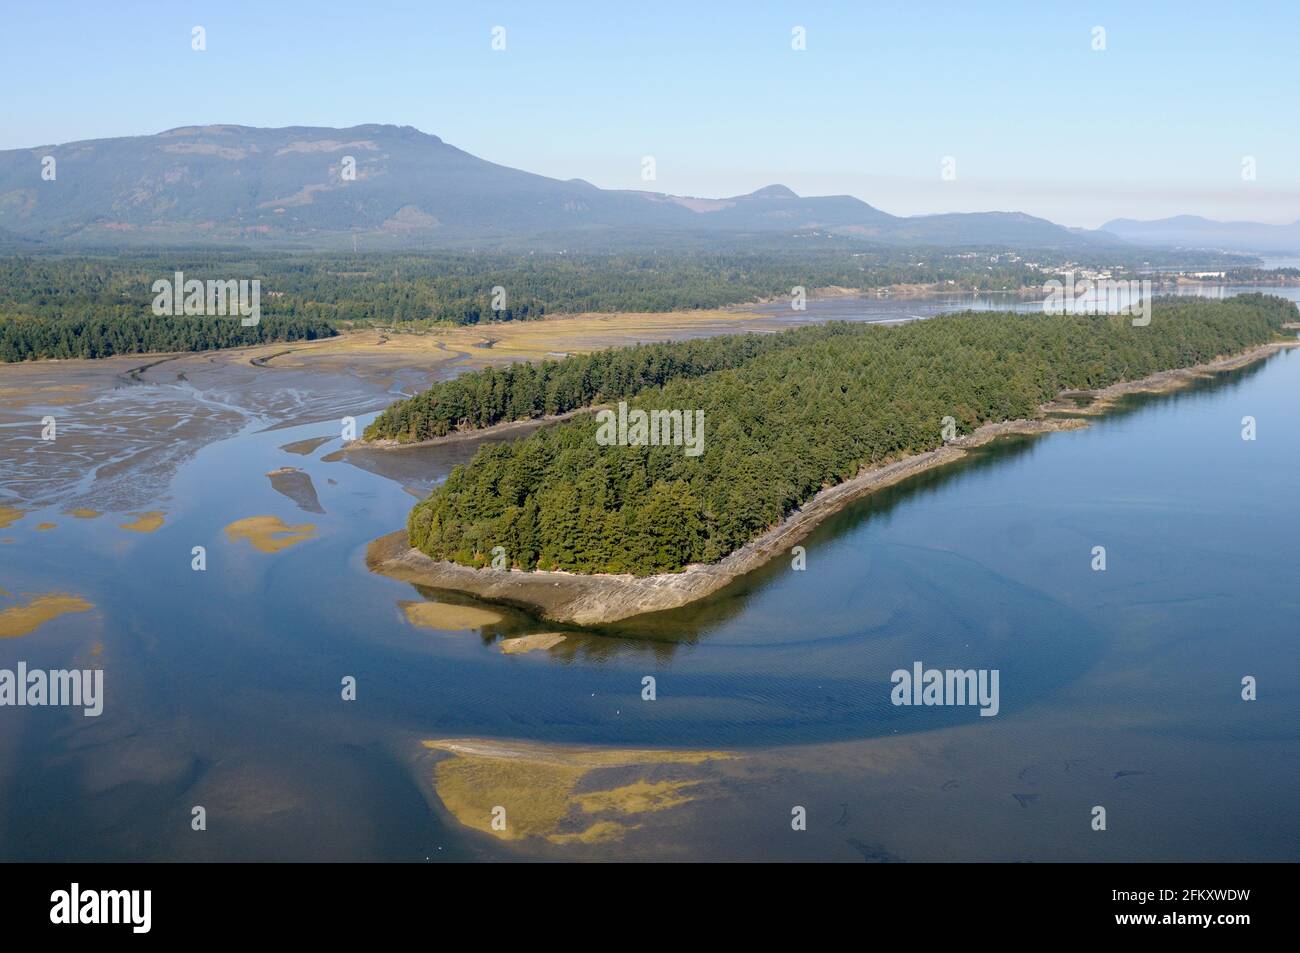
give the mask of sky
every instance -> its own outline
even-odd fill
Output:
[[[389,123],[414,126],[487,160],[562,179],[581,178],[605,188],[642,188],[642,158],[654,156],[657,191],[714,198],[781,183],[802,194],[850,194],[894,214],[996,210],[1029,212],[1066,225],[1095,227],[1115,217],[1156,218],[1178,214],[1279,223],[1300,220],[1300,116],[1295,49],[1300,3],[924,2],[545,2],[210,2],[68,2],[8,3],[0,20],[0,59],[7,87],[0,101],[0,149],[25,148],[213,123],[267,126]],[[203,27],[206,49],[193,50],[193,28]]]

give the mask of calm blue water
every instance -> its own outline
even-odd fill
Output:
[[[1061,718],[1142,726],[1143,741],[1193,763],[1221,747],[1300,752],[1300,589],[1300,354],[1291,352],[1170,396],[1137,397],[1087,430],[1004,441],[847,508],[807,539],[807,570],[777,561],[699,605],[572,637],[555,652],[506,657],[495,643],[501,636],[556,629],[511,610],[485,631],[438,632],[409,625],[398,602],[441,595],[367,573],[362,559],[369,540],[402,525],[414,498],[397,482],[342,462],[325,462],[337,437],[306,458],[279,450],[287,442],[332,433],[328,424],[241,434],[203,449],[172,481],[163,528],[148,536],[124,533],[113,516],[22,537],[0,551],[4,588],[12,592],[74,591],[96,604],[94,613],[64,616],[28,637],[0,641],[0,667],[87,665],[98,642],[108,698],[98,720],[53,709],[0,711],[0,858],[305,856],[414,858],[450,845],[405,767],[401,750],[414,738],[471,735],[602,744],[749,748],[890,736],[953,726],[1013,725],[1048,749]],[[918,661],[929,667],[999,669],[1002,713],[982,720],[973,708],[901,708],[889,704],[890,673]],[[224,525],[259,513],[317,526],[317,538],[273,555],[224,538]],[[1300,756],[1264,800],[1270,849],[1299,854]],[[163,828],[184,828],[191,804],[233,795],[243,820],[218,837],[180,849]],[[325,515],[303,512],[269,485],[268,470],[299,465],[311,475]],[[467,451],[433,448],[413,460],[427,488]],[[1260,792],[1227,786],[1219,797],[1258,812]],[[342,704],[338,684],[345,674],[358,679],[358,701]],[[1243,675],[1259,677],[1260,701],[1238,697]],[[658,678],[658,701],[640,701],[642,676]],[[190,550],[207,547],[208,571],[192,572]],[[1241,417],[1258,420],[1258,440],[1241,440]],[[1090,569],[1095,545],[1107,548],[1107,572]]]

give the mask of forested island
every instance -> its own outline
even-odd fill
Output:
[[[1282,326],[1300,316],[1294,303],[1251,293],[1223,301],[1158,299],[1149,326],[1134,328],[1127,317],[962,313],[896,326],[833,324],[793,330],[759,340],[753,336],[647,347],[567,359],[545,369],[480,372],[443,384],[381,415],[371,435],[409,438],[625,397],[632,408],[703,410],[707,426],[703,455],[693,458],[675,446],[604,446],[596,440],[598,421],[584,416],[508,444],[487,445],[411,511],[406,530],[410,545],[433,559],[475,568],[488,564],[498,546],[512,569],[641,576],[679,572],[691,564],[714,564],[780,523],[819,494],[863,471],[935,450],[944,445],[943,419],[950,416],[960,436],[992,422],[1038,417],[1042,406],[1066,391],[1089,391],[1241,352],[1278,339]]]

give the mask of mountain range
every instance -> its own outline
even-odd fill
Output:
[[[1186,235],[1205,235],[1196,245],[1227,247],[1208,226],[1197,230],[1117,219],[1100,231],[1067,228],[1024,213],[1004,212],[894,216],[849,195],[802,197],[780,184],[722,199],[685,197],[647,190],[604,190],[580,179],[560,180],[490,163],[410,126],[364,125],[348,128],[211,125],[176,128],[154,135],[91,140],[0,152],[0,245],[6,248],[125,245],[256,244],[290,247],[351,247],[404,249],[483,244],[612,245],[760,240],[768,244],[812,237],[901,245],[980,246],[1069,249],[1138,244],[1189,244]],[[1231,223],[1220,227],[1254,240],[1259,230],[1278,229],[1300,236],[1299,228]],[[1172,219],[1166,223],[1201,222],[1206,220]]]
[[[848,195],[802,197],[780,184],[724,199],[682,197],[653,191],[600,189],[580,179],[559,180],[491,163],[408,126],[366,125],[343,129],[315,127],[259,128],[229,125],[183,127],[152,135],[84,141],[0,152],[0,242],[66,245],[264,243],[316,247],[344,246],[364,238],[367,247],[406,247],[569,238],[625,241],[632,237],[796,237],[826,235],[884,243],[1069,247],[1098,242],[1098,237],[1020,213],[1004,212],[898,217]]]
[[[1290,254],[1300,253],[1300,221],[1289,224],[1267,224],[1241,221],[1221,222],[1193,215],[1182,215],[1158,220],[1144,221],[1129,219],[1115,219],[1102,226],[1101,230],[1129,242],[1150,247],[1173,247]]]

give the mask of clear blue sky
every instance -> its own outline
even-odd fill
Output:
[[[708,196],[736,194],[779,181],[804,194],[850,193],[896,214],[997,209],[1028,211],[1066,224],[1094,226],[1117,215],[1146,218],[1182,213],[1277,222],[1300,219],[1299,3],[872,2],[428,3],[406,2],[50,2],[6,3],[0,36],[5,92],[0,99],[0,148],[19,148],[211,123],[344,126],[372,122],[412,125],[491,161],[562,178],[581,177],[603,187],[641,187],[641,156],[656,157],[659,191]],[[939,164],[945,155],[956,158],[957,181],[942,181]],[[207,51],[191,50],[191,27],[206,28]],[[792,27],[806,27],[807,50],[791,50]],[[1255,157],[1257,180],[1242,181],[1242,156]],[[506,51],[491,50],[491,29],[505,27]],[[1093,27],[1106,28],[1106,51],[1092,50]]]

